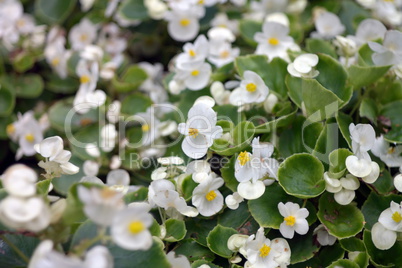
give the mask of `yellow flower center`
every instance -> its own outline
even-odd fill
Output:
[[[396,147],[390,147],[387,152],[389,154],[395,153],[394,152]]]
[[[250,92],[252,92],[256,91],[257,87],[256,84],[252,83],[248,83],[246,86],[246,90]]]
[[[80,77],[80,82],[83,84],[90,82],[90,77],[88,75],[84,75]]]
[[[186,27],[192,22],[188,19],[181,19],[180,21],[180,25],[184,27]]]
[[[215,199],[217,195],[215,191],[211,190],[213,191],[208,192],[205,196],[205,198],[209,201],[211,201]]]
[[[84,42],[88,40],[88,35],[86,34],[82,34],[80,37],[80,41]]]
[[[35,139],[33,134],[29,133],[30,134],[26,134],[25,137],[25,138],[28,142],[33,143]]]
[[[100,194],[103,199],[109,199],[113,197],[117,194],[117,192],[113,190],[108,187],[106,187],[101,190]]]
[[[198,3],[199,4],[201,5],[204,4],[204,0],[199,0]]]
[[[199,75],[199,71],[197,70],[193,70],[191,73],[192,76],[198,76]]]
[[[402,215],[398,212],[394,212],[392,216],[392,219],[396,222],[398,223],[402,221]]]
[[[296,218],[293,216],[287,216],[289,217],[285,217],[284,219],[286,223],[286,225],[290,226],[294,226],[295,222],[296,222]]]
[[[394,2],[394,0],[382,0],[385,2]]]
[[[9,124],[8,126],[7,124],[6,131],[8,135],[10,135],[14,133],[15,132],[15,128],[14,124]]]
[[[17,22],[18,27],[21,27],[25,26],[25,20],[21,19],[20,18]]]
[[[238,159],[240,163],[241,166],[244,166],[249,160],[250,162],[250,157],[247,151],[243,151],[245,152],[241,152],[238,157]]]
[[[279,40],[278,39],[273,37],[274,38],[269,38],[268,41],[269,44],[275,46],[279,44]]]
[[[231,55],[230,54],[227,50],[225,50],[221,52],[220,55],[221,58],[227,58]]]
[[[147,132],[151,129],[150,128],[148,124],[143,124],[145,125],[141,125],[143,126],[141,127],[143,132]]]
[[[143,231],[145,228],[144,224],[140,221],[134,221],[130,223],[128,227],[130,233],[133,234],[137,234]]]
[[[52,65],[55,66],[59,65],[60,61],[60,59],[56,57],[57,58],[52,59],[51,62]]]
[[[192,49],[191,48],[188,52],[191,57],[195,57],[196,55],[195,51]]]
[[[198,129],[192,128],[190,128],[188,133],[190,134],[188,135],[192,137],[195,138],[197,137],[199,133]]]
[[[271,248],[265,244],[260,248],[259,252],[260,250],[260,257],[264,258],[268,256],[271,250]]]

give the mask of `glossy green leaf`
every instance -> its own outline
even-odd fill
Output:
[[[313,236],[313,230],[311,227],[309,231],[307,234],[303,235],[298,235],[296,234],[294,238],[288,241],[292,252],[291,257],[291,264],[299,263],[304,262],[314,257],[314,256],[318,251],[320,247],[315,243],[315,240]]]
[[[344,259],[343,260],[339,260],[331,264],[328,268],[336,268],[340,267],[347,268],[360,268],[359,265],[350,260]]]
[[[261,32],[262,30],[262,25],[260,22],[253,20],[243,19],[245,20],[240,20],[239,27],[240,34],[243,39],[249,44],[255,47],[257,46],[257,42],[254,40],[254,36],[257,32]]]
[[[220,169],[222,178],[224,179],[225,185],[228,188],[233,192],[237,192],[237,187],[239,183],[236,179],[234,175],[235,170],[234,169],[235,164],[237,157],[237,155],[235,155],[230,158],[229,162],[228,162]]]
[[[329,165],[330,163],[329,171],[331,175],[332,178],[339,178],[343,175],[346,170],[346,163],[345,165],[346,158],[353,154],[347,149],[341,148],[331,152],[329,155]]]
[[[123,199],[127,205],[128,204],[135,202],[141,202],[145,201],[148,197],[148,188],[144,187],[142,187],[136,191],[127,193],[124,197]]]
[[[187,231],[186,238],[190,238],[193,239],[199,244],[205,247],[208,247],[207,243],[207,239],[206,239],[209,233],[217,224],[217,220],[215,219],[209,219],[191,218],[193,219],[188,219],[186,222],[186,227]]]
[[[320,39],[307,39],[306,42],[306,48],[308,52],[316,54],[321,53],[327,54],[328,55],[334,58],[338,57],[337,56],[336,52],[332,45],[327,41]]]
[[[208,235],[207,240],[208,246],[212,252],[222,257],[227,258],[231,257],[232,253],[232,251],[228,248],[227,243],[228,239],[234,234],[238,233],[235,229],[227,227],[222,226],[218,224]]]
[[[35,12],[39,19],[49,24],[54,24],[63,22],[73,10],[76,4],[77,0],[35,0]]]
[[[372,262],[374,262],[375,266],[380,265],[383,267],[399,267],[402,263],[402,241],[397,241],[390,249],[386,250],[380,250],[376,248],[372,241],[371,232],[365,229],[363,236],[363,240],[365,245],[367,249],[367,253],[368,253]]]
[[[184,241],[174,249],[174,252],[178,255],[183,255],[187,257],[189,261],[196,261],[201,259],[207,261],[211,261],[215,258],[215,254],[211,252],[208,248],[202,246],[195,241],[190,239]]]
[[[365,252],[366,250],[365,246],[362,240],[359,239],[355,237],[352,237],[348,238],[339,240],[341,247],[347,251],[352,252],[356,251]]]
[[[144,1],[138,0],[124,0],[120,6],[118,10],[118,13],[125,19],[130,21],[139,20],[143,20],[148,18],[148,11],[143,2]]]
[[[14,108],[15,104],[15,96],[11,88],[0,81],[0,116],[7,116],[11,114]]]
[[[71,144],[71,150],[72,154],[78,157],[83,160],[87,160],[94,159],[94,157],[89,155],[85,149],[85,146],[90,143],[99,146],[100,142],[100,132],[101,128],[98,124],[94,124],[83,128],[79,131],[73,136],[75,140]]]
[[[325,225],[329,233],[334,236],[338,238],[346,238],[351,237],[355,235],[360,232],[363,228],[365,219],[361,211],[355,206],[351,204],[343,206],[337,203],[334,199],[332,194],[328,193],[324,193],[319,200],[319,210],[317,215],[319,220]]]
[[[348,115],[341,112],[339,112],[336,116],[336,121],[338,125],[340,131],[342,135],[348,144],[350,149],[351,147],[352,149],[351,145],[352,143],[349,130],[349,125],[353,122],[352,118]]]
[[[163,240],[170,242],[174,242],[182,240],[185,236],[187,231],[186,228],[184,221],[175,219],[168,219],[165,223],[166,231],[166,235]]]
[[[0,237],[0,267],[25,267],[29,264],[21,258],[21,256],[16,253],[13,248],[9,246],[8,242],[12,243],[16,247],[27,257],[29,258],[32,256],[35,249],[40,242],[38,238],[30,236],[25,236],[21,234],[2,234]],[[7,241],[6,243],[5,238]]]
[[[325,188],[325,182],[323,178],[324,168],[321,162],[315,157],[309,154],[302,153],[300,154],[295,154],[289,157],[283,162],[281,164],[278,171],[278,180],[280,184],[288,194],[305,199],[315,197],[324,192]]]
[[[152,102],[149,97],[145,96],[144,94],[138,93],[133,93],[125,98],[122,103],[121,109],[121,113],[130,116],[137,114],[137,113],[146,112],[147,108],[151,106]]]
[[[348,69],[349,79],[351,83],[354,87],[355,89],[359,89],[365,86],[371,85],[372,84],[382,77],[387,73],[391,66],[365,66],[351,65]]]
[[[388,195],[395,190],[394,184],[394,180],[390,173],[387,169],[383,169],[385,170],[382,170],[378,178],[375,182],[371,184],[371,187],[374,187],[377,193],[384,195]]]
[[[367,99],[363,99],[360,105],[359,110],[360,117],[365,117],[375,124],[377,124],[378,109],[377,106],[376,102],[372,99],[365,98]]]
[[[124,72],[120,78],[116,77],[115,76],[112,80],[112,84],[117,91],[120,92],[130,92],[137,89],[147,78],[148,76],[146,72],[141,68],[139,66],[133,65],[132,65]]]

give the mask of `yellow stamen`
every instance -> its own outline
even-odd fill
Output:
[[[204,0],[199,0],[198,3],[199,4],[201,5],[204,4]]]
[[[273,37],[274,38],[269,38],[268,41],[269,44],[275,46],[279,44],[279,40],[278,39]]]
[[[140,221],[134,221],[130,223],[128,227],[130,233],[133,234],[137,234],[143,231],[145,228],[144,224]]]
[[[246,86],[246,90],[250,92],[252,92],[256,91],[257,87],[256,84],[252,83],[248,83]]]
[[[225,50],[221,52],[220,55],[221,58],[227,58],[231,55],[230,54],[227,50]]]
[[[199,75],[199,71],[197,70],[193,70],[191,73],[192,76],[198,76]]]
[[[33,143],[35,139],[33,134],[29,133],[30,134],[26,134],[25,137],[25,138],[28,142]]]
[[[285,217],[284,219],[286,223],[286,225],[290,226],[294,226],[295,222],[296,222],[296,218],[293,216],[287,216],[289,217]]]
[[[113,190],[108,187],[106,187],[101,190],[100,194],[103,199],[108,199],[114,197],[116,195],[116,191]]]
[[[91,79],[90,78],[88,75],[84,75],[80,77],[80,83],[82,83],[82,84],[90,82]]]
[[[59,65],[60,61],[60,59],[56,57],[57,58],[52,59],[51,61],[51,65],[55,66]]]
[[[394,212],[392,216],[392,219],[396,222],[398,223],[402,221],[402,215],[398,212]]]
[[[390,147],[387,152],[389,154],[395,153],[394,152],[396,147]]]
[[[194,137],[192,138],[196,138],[197,137],[199,133],[198,129],[192,128],[190,128],[189,131],[189,136]]]
[[[241,166],[244,166],[249,160],[250,162],[250,157],[247,151],[243,151],[245,152],[241,152],[238,157],[238,159],[240,163]]]
[[[186,27],[192,22],[188,19],[181,19],[180,21],[180,25],[184,27]]]
[[[260,250],[260,257],[264,258],[268,256],[271,250],[271,248],[265,244],[260,248],[259,252]]]
[[[209,201],[211,201],[215,199],[217,195],[215,191],[211,190],[213,191],[208,192],[205,196],[205,198]]]
[[[150,128],[148,124],[143,124],[145,125],[141,125],[143,126],[141,127],[143,132],[147,132],[151,129]]]
[[[196,55],[195,51],[192,49],[191,48],[188,52],[191,57],[195,57]]]
[[[8,126],[7,124],[6,131],[8,135],[12,135],[15,131],[15,127],[14,124],[9,124]]]
[[[88,35],[86,34],[82,34],[80,37],[80,41],[84,42],[88,40]]]

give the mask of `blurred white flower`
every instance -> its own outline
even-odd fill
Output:
[[[294,235],[294,231],[299,234],[302,235],[307,234],[309,227],[308,223],[306,219],[309,215],[309,211],[305,208],[300,208],[299,204],[290,202],[285,203],[284,205],[281,201],[278,205],[279,213],[284,217],[284,221],[280,225],[279,232],[286,238],[292,239]]]
[[[192,43],[186,43],[183,47],[183,52],[178,55],[176,61],[176,65],[180,68],[186,68],[182,65],[184,64],[185,65],[189,63],[197,63],[201,61],[204,61],[208,55],[209,47],[209,43],[207,39],[204,35],[199,35],[196,40]]]
[[[209,175],[211,171],[211,167],[209,163],[205,160],[196,160],[189,163],[186,168],[186,174],[192,174],[192,178],[196,183],[200,183],[205,180],[209,178]]]
[[[130,250],[147,250],[151,247],[153,242],[151,234],[148,229],[153,223],[153,216],[149,213],[150,207],[147,203],[131,203],[128,207],[122,210],[115,215],[112,220],[111,231],[111,235],[114,242],[119,246],[125,249]]]
[[[325,225],[321,224],[315,228],[313,232],[314,235],[317,235],[317,240],[320,244],[322,246],[330,246],[334,244],[337,240],[337,238],[329,234],[327,229],[326,229]]]
[[[223,203],[224,199],[222,195],[218,189],[223,186],[224,182],[222,178],[215,176],[211,174],[208,178],[204,180],[195,188],[193,192],[192,201],[193,205],[197,208],[200,214],[204,216],[211,216],[219,212],[223,207]]]
[[[357,53],[358,49],[357,45],[353,39],[351,39],[341,36],[337,35],[339,36],[336,36],[334,41],[333,42],[334,45],[336,46],[338,54],[341,56],[348,57],[352,57]]]
[[[390,206],[391,207],[383,211],[380,215],[378,220],[386,229],[399,232],[402,232],[402,204],[399,204],[393,201],[391,201]]]
[[[234,59],[240,55],[240,49],[238,48],[232,48],[231,44],[227,42],[220,41],[216,42],[216,41],[212,42],[211,40],[211,44],[210,53],[208,57],[208,60],[218,68],[230,63],[234,61]]]
[[[187,9],[177,8],[173,8],[165,13],[165,18],[168,22],[168,26],[167,29],[169,34],[174,40],[182,42],[188,41],[193,39],[197,36],[200,27],[198,19],[204,16],[205,11],[202,9],[196,7],[192,7]]]
[[[402,146],[400,145],[395,145],[393,146],[384,139],[383,135],[379,136],[381,137],[376,138],[373,147],[371,148],[371,152],[376,156],[380,158],[387,166],[392,167],[398,167],[402,166],[402,155],[401,157],[402,150]]]
[[[216,82],[213,82],[210,88],[210,90],[211,94],[215,101],[218,105],[222,105],[229,104],[230,91],[225,89],[224,85],[220,82],[218,81],[214,81]]]
[[[181,81],[185,87],[191,90],[200,90],[207,86],[209,82],[212,71],[211,65],[203,61],[197,61],[199,62],[194,62],[182,63],[178,69],[177,67],[177,71],[173,79],[177,81]]]
[[[78,51],[84,49],[86,45],[92,44],[95,40],[97,36],[97,26],[90,21],[89,19],[85,18],[84,18],[77,24],[72,27],[69,33],[69,41],[73,50],[77,50]]]
[[[384,39],[382,45],[378,43],[374,42],[368,42],[369,47],[375,52],[372,55],[372,59],[375,65],[396,65],[402,62],[402,32],[395,30],[390,30],[385,33]]]
[[[220,126],[216,126],[217,120],[217,114],[213,109],[202,103],[198,103],[191,108],[188,113],[188,118],[186,123],[180,123],[178,126],[178,132],[186,136],[185,137],[182,143],[182,148],[184,153],[191,158],[198,159],[202,157],[206,154],[209,147],[213,144],[213,140],[222,136],[222,129]]]
[[[22,164],[14,164],[5,170],[5,171],[1,177],[2,184],[5,190],[11,195],[18,197],[28,197],[32,196],[36,194],[36,189],[37,175],[34,170]]]
[[[399,174],[395,176],[394,179],[393,183],[397,191],[398,190],[400,192],[402,192],[402,174]]]
[[[311,54],[307,53],[309,54],[303,54],[295,58],[295,60],[287,66],[287,69],[290,74],[295,77],[313,78],[319,75],[319,71],[314,68],[318,63],[319,59],[317,55],[315,54]]]
[[[167,255],[167,258],[172,268],[190,268],[191,266],[189,260],[183,255],[178,255],[177,257],[174,251],[170,251]]]
[[[244,78],[241,82],[239,87],[232,91],[229,99],[231,104],[236,106],[240,106],[244,104],[255,103],[260,103],[264,101],[267,97],[269,92],[269,88],[265,84],[262,78],[256,73],[248,70],[243,73]]]
[[[382,39],[384,36],[387,30],[385,26],[379,21],[374,19],[366,19],[361,22],[360,23],[356,30],[355,36],[348,35],[347,38],[353,40],[356,44],[358,48],[369,41],[372,41],[378,39]]]
[[[338,35],[340,35],[345,31],[345,27],[341,22],[339,18],[336,14],[330,12],[324,11],[319,11],[318,14],[315,19],[315,27],[317,31],[312,33],[311,36],[314,38],[330,39]]]

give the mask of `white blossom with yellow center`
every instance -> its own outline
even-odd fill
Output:
[[[223,179],[215,176],[211,174],[208,179],[203,180],[194,190],[192,200],[193,205],[197,208],[200,214],[204,216],[211,216],[219,212],[223,207],[223,203],[224,199],[222,195],[218,189],[224,184]]]
[[[402,231],[402,204],[399,204],[391,200],[390,207],[382,212],[378,220],[384,227],[390,230],[400,232]]]
[[[265,84],[261,77],[256,73],[252,71],[245,71],[243,75],[244,79],[241,82],[239,87],[232,91],[229,99],[231,104],[237,106],[241,106],[247,104],[256,103],[260,103],[264,102],[267,97],[269,93],[269,88]]]
[[[300,208],[299,204],[290,202],[285,203],[284,205],[281,201],[278,205],[279,213],[284,217],[284,221],[280,225],[279,232],[286,238],[292,239],[294,235],[294,232],[299,233],[297,234],[303,235],[307,233],[309,228],[308,223],[306,219],[309,215],[309,211],[305,208]]]
[[[198,19],[202,17],[205,12],[202,8],[195,6],[190,6],[189,8],[183,9],[179,7],[174,7],[169,11],[165,12],[165,18],[168,22],[168,33],[174,40],[182,42],[188,41],[193,39],[197,36],[200,27]]]

